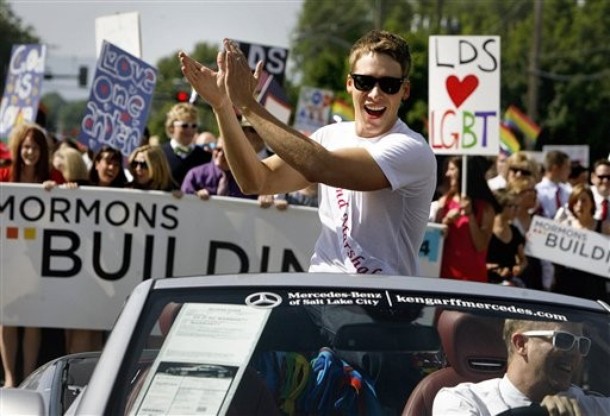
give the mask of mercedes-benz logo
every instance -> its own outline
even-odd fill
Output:
[[[270,292],[258,292],[249,295],[245,301],[246,305],[250,306],[255,308],[268,309],[274,308],[282,303],[282,298],[278,295],[274,293]]]

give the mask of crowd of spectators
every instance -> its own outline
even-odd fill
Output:
[[[440,181],[440,197],[431,204],[430,221],[444,224],[446,229],[440,277],[520,286],[596,299],[608,299],[606,280],[596,275],[527,256],[524,250],[527,233],[534,215],[541,215],[569,226],[610,235],[610,160],[597,160],[590,170],[573,161],[563,152],[551,151],[546,153],[541,164],[526,152],[518,152],[509,156],[502,154],[492,163],[481,157],[449,157],[445,159],[444,181]],[[197,108],[191,104],[179,103],[168,112],[166,126],[168,141],[162,145],[143,143],[126,158],[119,150],[105,144],[94,153],[85,151],[73,140],[54,141],[36,124],[24,124],[14,129],[9,141],[9,149],[2,149],[3,164],[0,168],[0,182],[42,183],[47,190],[59,186],[74,188],[81,186],[98,186],[171,192],[177,197],[187,194],[194,194],[205,200],[211,196],[226,196],[242,198],[258,198],[261,207],[274,206],[281,211],[291,205],[318,207],[317,184],[289,194],[273,195],[244,195],[233,177],[223,153],[223,139],[208,132],[199,133]],[[2,326],[0,330],[0,346],[4,376],[4,386],[15,386],[21,378],[16,376],[15,368],[20,367],[24,375],[35,369],[41,338],[40,329]],[[65,331],[65,352],[72,353],[100,348],[103,343],[103,332],[71,329]],[[263,158],[272,154],[245,118],[241,125],[256,152]],[[465,159],[467,176],[462,180]]]
[[[592,299],[609,300],[606,279],[601,276],[525,255],[524,248],[528,230],[535,215],[545,217],[567,226],[610,235],[610,217],[608,207],[610,199],[610,160],[602,159],[595,161],[590,172],[581,164],[571,160],[567,154],[556,149],[545,153],[540,163],[528,152],[518,152],[509,156],[501,155],[492,163],[482,157],[467,157],[466,190],[462,189],[462,165],[464,158],[456,156],[445,160],[445,182],[441,186],[442,194],[431,206],[430,220],[447,225],[440,277],[512,285],[567,294]]]
[[[271,206],[276,199],[275,195],[244,195],[233,178],[223,154],[222,137],[215,137],[210,131],[197,134],[199,127],[197,106],[187,103],[179,103],[172,107],[166,116],[166,130],[168,141],[164,144],[149,144],[149,137],[143,137],[141,144],[126,157],[117,148],[104,144],[94,153],[85,149],[75,140],[68,138],[58,141],[37,123],[24,123],[14,128],[6,146],[2,141],[0,172],[0,182],[40,183],[47,191],[59,186],[75,190],[81,186],[95,186],[169,192],[179,199],[184,194],[196,194],[202,199],[207,199],[212,195],[259,199],[261,208]],[[3,387],[14,387],[40,364],[39,353],[41,346],[41,328],[0,326],[0,350],[2,361]],[[103,346],[104,332],[85,329],[64,329],[63,333],[64,343],[60,351],[70,353],[97,350]],[[276,207],[281,210],[290,204],[316,206],[315,190],[305,190],[307,197],[302,199],[278,195]],[[248,131],[252,144],[261,157],[271,153],[257,137],[255,132]],[[254,129],[244,121],[244,129]]]

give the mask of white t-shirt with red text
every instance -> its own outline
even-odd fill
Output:
[[[420,134],[413,131],[399,119],[388,133],[376,138],[362,138],[356,135],[355,122],[344,122],[328,125],[315,132],[311,138],[331,151],[343,148],[366,148],[385,175],[392,187],[376,191],[363,192],[337,188],[319,184],[319,215],[322,225],[321,233],[317,241],[309,270],[311,272],[341,272],[373,274],[420,275],[418,255],[427,224],[431,201],[436,187],[436,160],[430,147]]]

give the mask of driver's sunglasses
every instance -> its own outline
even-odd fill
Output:
[[[387,94],[393,95],[399,92],[403,83],[405,82],[405,78],[384,77],[378,78],[369,75],[351,74],[350,75],[354,82],[354,85],[357,90],[367,92],[372,90],[375,86],[377,84],[382,91]]]
[[[552,338],[552,345],[559,350],[566,351],[572,350],[577,343],[578,346],[578,351],[582,357],[587,355],[591,346],[591,339],[583,336],[578,336],[568,332],[551,330],[534,330],[523,332],[521,335],[528,337],[535,337]]]

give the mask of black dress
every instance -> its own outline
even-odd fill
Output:
[[[509,224],[512,233],[512,237],[510,241],[505,243],[494,234],[492,234],[487,253],[487,263],[498,264],[499,268],[507,268],[512,269],[516,264],[516,256],[518,252],[519,245],[525,245],[525,240],[518,228],[511,224]],[[495,270],[488,270],[488,278],[490,283],[501,283],[503,279]]]

